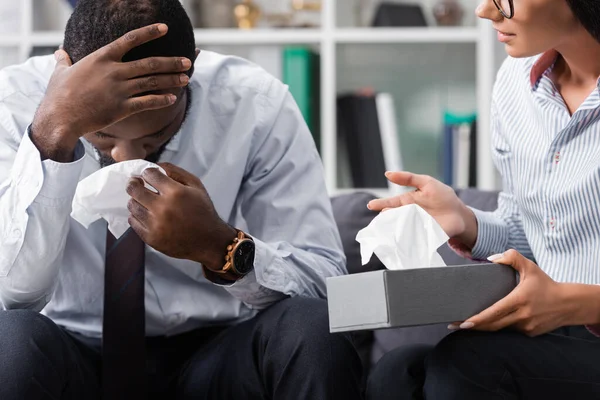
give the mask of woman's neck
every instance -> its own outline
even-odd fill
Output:
[[[600,43],[591,36],[585,32],[556,49],[560,55],[555,67],[554,75],[556,79],[560,81],[562,85],[566,85],[580,87],[585,87],[596,86],[600,73]]]
[[[597,90],[598,80],[600,76],[600,43],[592,39],[586,31],[586,35],[578,35],[579,37],[562,46],[556,49],[559,55],[551,74],[552,79],[557,89],[561,95],[568,110],[570,115],[573,115],[594,90]],[[582,40],[582,36],[587,37]]]

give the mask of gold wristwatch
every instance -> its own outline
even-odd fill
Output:
[[[243,232],[238,230],[238,234],[231,244],[227,246],[227,253],[225,257],[225,264],[221,270],[211,271],[219,274],[232,274],[238,277],[242,277],[253,271],[254,267],[255,244],[252,238]]]

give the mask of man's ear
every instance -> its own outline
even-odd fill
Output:
[[[187,73],[189,77],[192,77],[194,73],[195,69],[195,62],[197,59],[200,53],[200,49],[196,48],[195,51],[195,55],[192,61],[192,65],[190,69]]]

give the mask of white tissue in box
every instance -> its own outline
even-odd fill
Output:
[[[387,269],[394,270],[446,266],[443,260],[437,252],[438,248],[447,242],[449,238],[435,219],[419,206],[414,204],[385,211],[376,216],[367,227],[358,232],[356,239],[360,244],[361,249],[362,265],[368,264],[374,252]]]
[[[132,177],[139,177],[148,168],[158,168],[162,173],[167,174],[164,170],[156,164],[143,160],[132,160],[111,165],[103,168],[79,182],[72,205],[71,217],[87,228],[98,219],[103,218],[108,222],[110,232],[118,239],[130,227],[128,221],[129,213],[127,206],[130,197],[126,192],[127,181]],[[149,189],[155,189],[146,184]]]

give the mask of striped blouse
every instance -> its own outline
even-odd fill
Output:
[[[473,258],[480,259],[513,248],[533,260],[555,281],[600,285],[600,89],[595,89],[572,116],[551,79],[550,75],[558,54],[553,51],[539,56],[523,59],[507,58],[499,72],[492,98],[492,157],[503,178],[503,191],[500,196],[498,209],[494,212],[475,211],[479,228],[478,238],[472,253]]]

